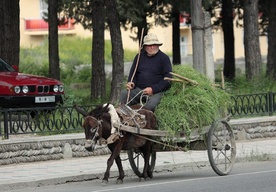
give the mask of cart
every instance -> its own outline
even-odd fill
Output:
[[[153,171],[155,167],[156,157],[156,152],[160,151],[164,151],[181,150],[186,151],[187,148],[194,150],[207,150],[209,161],[211,166],[215,173],[221,176],[228,175],[231,171],[234,165],[236,157],[236,148],[235,137],[232,129],[229,123],[229,118],[227,117],[216,121],[212,123],[211,127],[206,126],[201,129],[196,129],[190,134],[189,138],[184,137],[174,138],[170,139],[174,142],[166,143],[167,138],[171,136],[167,131],[156,130],[142,129],[130,126],[119,124],[114,125],[120,130],[126,131],[149,140],[154,143],[152,148],[150,162],[151,171]],[[143,161],[141,161],[142,154],[136,149],[127,151],[128,156],[131,167],[135,174],[141,178],[144,165]]]

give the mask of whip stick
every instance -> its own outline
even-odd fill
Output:
[[[133,72],[130,83],[131,83],[131,87],[133,85],[133,81],[135,74],[137,70],[140,57],[142,46],[142,41],[144,30],[144,28],[142,28],[141,36],[140,39],[139,48],[138,55],[134,71]],[[127,102],[128,103],[130,95],[130,90],[131,89],[127,88],[128,89]]]

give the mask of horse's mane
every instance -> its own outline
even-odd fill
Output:
[[[120,119],[116,111],[116,110],[113,105],[109,103],[104,103],[106,104],[96,106],[96,108],[89,112],[88,115],[91,116],[92,116],[99,120],[102,120],[107,123],[111,123],[111,126],[112,132],[116,132],[115,131],[113,124],[114,126],[114,123],[119,123],[120,121]]]
[[[105,105],[107,106],[100,105],[96,106],[96,108],[91,111],[90,111],[88,115],[91,116],[96,117],[94,118],[99,118],[106,115],[109,115],[110,118],[109,110],[108,105],[110,104]]]

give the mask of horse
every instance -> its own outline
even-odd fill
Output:
[[[108,181],[110,174],[110,169],[114,162],[114,159],[117,165],[119,173],[116,183],[122,183],[125,176],[121,161],[120,154],[121,150],[126,150],[139,149],[142,153],[144,157],[144,166],[142,176],[140,177],[145,179],[154,177],[149,164],[152,146],[152,142],[144,138],[142,138],[129,132],[120,131],[120,135],[118,139],[113,143],[107,144],[107,145],[111,152],[111,154],[107,161],[107,166],[102,182],[104,184],[108,183]],[[86,150],[93,151],[98,141],[103,140],[101,139],[107,140],[111,135],[112,127],[113,129],[112,123],[122,121],[122,117],[117,114],[113,104],[103,104],[105,105],[100,105],[88,113],[75,106],[76,110],[80,113],[85,117],[82,127],[84,128],[85,138],[86,139],[85,146]],[[145,109],[141,109],[136,111],[145,117],[145,124],[144,129],[154,129],[156,125],[156,118],[153,112]],[[137,106],[132,106],[131,109],[137,109]]]

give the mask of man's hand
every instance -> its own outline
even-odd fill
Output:
[[[143,90],[143,94],[150,95],[150,96],[153,95],[153,91],[151,87],[148,87]]]
[[[126,86],[128,90],[129,88],[130,90],[134,88],[135,86],[136,85],[132,82],[128,82]]]

